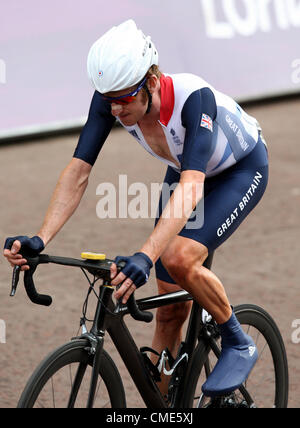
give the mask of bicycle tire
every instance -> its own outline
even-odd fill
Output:
[[[72,363],[81,364],[92,367],[93,356],[89,355],[85,348],[90,347],[89,342],[85,339],[77,339],[69,342],[58,348],[43,360],[30,377],[20,398],[17,407],[20,408],[32,408],[36,404],[39,397],[48,381],[62,369],[70,367]],[[126,403],[125,392],[119,372],[114,362],[105,350],[102,350],[99,372],[99,376],[103,380],[111,407],[116,408],[126,408]],[[42,407],[46,407],[43,402]],[[64,388],[63,384],[60,388]],[[61,406],[53,406],[56,407],[63,407]],[[80,386],[81,389],[81,381]]]
[[[279,330],[271,316],[263,309],[255,305],[244,304],[234,308],[234,311],[239,321],[242,325],[248,325],[256,329],[263,336],[270,351],[270,360],[272,359],[275,373],[274,380],[275,388],[274,399],[274,404],[267,407],[287,408],[288,404],[289,381],[288,374],[288,366],[285,347],[282,337]],[[186,381],[182,396],[182,407],[187,408],[193,407],[193,402],[196,396],[200,396],[196,392],[197,385],[203,368],[204,369],[208,359],[208,355],[211,350],[207,343],[203,340],[200,340],[192,356],[190,373]],[[252,372],[251,372],[247,382],[254,373],[255,366]],[[259,385],[263,392],[264,384]],[[253,395],[254,403],[256,397]]]

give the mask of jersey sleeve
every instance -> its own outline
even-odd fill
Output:
[[[182,124],[186,129],[184,145],[181,163],[181,171],[190,170],[197,170],[206,173],[207,164],[212,155],[213,149],[213,122],[217,115],[217,108],[214,93],[208,88],[203,88],[192,93],[185,103],[182,112]]]
[[[110,110],[110,104],[104,101],[96,90],[92,99],[87,122],[83,128],[76,148],[73,157],[80,159],[92,165],[94,165],[102,147],[113,126],[115,119]]]

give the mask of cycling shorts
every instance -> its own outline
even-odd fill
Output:
[[[216,176],[205,179],[204,188],[204,197],[200,203],[202,208],[198,210],[198,218],[195,210],[192,217],[178,235],[180,236],[192,239],[206,246],[210,254],[230,237],[243,221],[259,202],[263,195],[267,186],[268,178],[268,154],[266,146],[261,137],[252,152],[236,164]],[[174,284],[176,282],[170,277],[160,259],[156,263],[156,275],[158,279]],[[173,189],[179,181],[181,175],[170,167],[168,167],[164,182]],[[162,195],[159,202],[158,214],[155,223],[156,224],[162,212],[163,208]],[[198,229],[195,220],[201,223]],[[196,226],[197,227],[193,227],[193,220]]]

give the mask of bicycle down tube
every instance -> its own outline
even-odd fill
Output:
[[[121,315],[117,318],[109,314],[110,321],[107,327],[108,332],[123,361],[129,372],[137,388],[147,407],[152,408],[168,407],[167,406],[160,393],[157,386],[149,372],[145,366],[144,360],[141,353],[137,347],[123,319],[125,315],[131,313],[125,305],[117,311]],[[152,309],[171,304],[181,303],[193,299],[186,291],[170,293],[164,295],[160,295],[136,301],[141,310]],[[195,345],[197,337],[197,333],[196,329],[188,328],[186,343],[190,355]],[[199,319],[201,312],[199,309],[192,311],[192,316],[189,323],[195,325],[195,318]]]

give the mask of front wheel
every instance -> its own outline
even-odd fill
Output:
[[[205,342],[200,340],[192,358],[190,375],[183,394],[183,407],[228,407],[237,408],[241,407],[248,408],[252,407],[265,408],[286,408],[288,404],[288,367],[285,347],[279,330],[274,321],[267,312],[258,306],[245,304],[235,307],[234,311],[245,332],[252,337],[257,347],[259,356],[255,366],[243,386],[228,396],[213,400],[203,397],[201,387],[213,369],[217,361],[215,354]],[[217,342],[220,349],[220,338]]]
[[[90,345],[86,339],[78,339],[70,342],[62,346],[48,356],[37,368],[30,378],[21,396],[18,404],[18,408],[31,408],[35,407],[48,408],[77,408],[86,407],[88,399],[93,360],[93,356],[89,355],[87,349]],[[119,373],[113,361],[106,352],[102,349],[100,364],[98,381],[95,396],[94,407],[112,407],[119,408],[126,407],[125,392]]]

